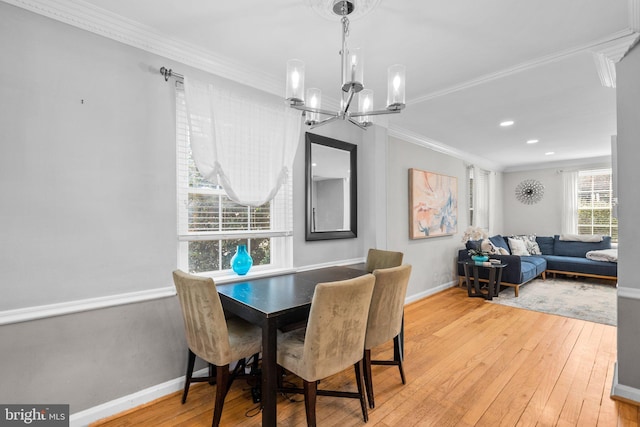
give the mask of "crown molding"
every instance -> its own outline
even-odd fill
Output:
[[[640,38],[640,33],[633,32],[625,36],[597,46],[593,51],[593,56],[600,79],[603,86],[611,88],[616,88],[616,73],[615,64],[624,58],[624,57],[637,42]]]
[[[235,62],[223,56],[213,54],[203,48],[170,38],[150,27],[100,8],[81,0],[0,0],[7,3],[73,26],[105,37],[158,55],[228,79],[275,95],[284,94],[284,83],[267,74],[254,70],[248,70],[246,65]],[[179,69],[174,71],[182,73]]]
[[[389,125],[388,130],[388,135],[444,154],[476,165],[488,170],[495,171],[501,171],[504,167],[483,157],[470,155],[470,154],[452,147],[446,144],[426,137],[422,135],[394,125]]]
[[[627,29],[611,35],[603,39],[593,41],[584,45],[558,52],[517,65],[494,73],[488,74],[466,82],[445,89],[420,96],[407,102],[407,105],[417,104],[423,102],[439,97],[470,88],[515,74],[558,61],[577,54],[592,51],[596,48],[611,42],[637,33],[631,30]],[[631,0],[629,1],[640,2],[640,0]]]

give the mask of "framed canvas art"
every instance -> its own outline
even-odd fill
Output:
[[[436,173],[410,168],[409,173],[409,229],[410,239],[418,239],[452,235],[457,232],[457,178]]]

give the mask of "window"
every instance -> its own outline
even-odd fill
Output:
[[[481,228],[485,230],[489,230],[489,209],[490,201],[489,178],[490,172],[476,167],[472,166],[468,168],[469,200],[469,225]]]
[[[613,243],[618,241],[618,226],[617,219],[612,216],[612,197],[613,192],[612,173],[611,169],[600,169],[598,170],[590,170],[580,171],[578,175],[577,197],[578,205],[578,234],[594,234],[611,235]]]
[[[291,178],[286,182],[272,201],[258,207],[250,207],[237,204],[228,198],[222,188],[205,180],[198,171],[191,155],[188,133],[188,127],[183,86],[178,82],[176,89],[177,186],[178,194],[178,228],[179,244],[178,267],[192,273],[206,273],[212,275],[223,275],[231,270],[231,260],[239,244],[245,244],[253,260],[252,270],[283,268],[291,265],[291,203],[292,191]]]

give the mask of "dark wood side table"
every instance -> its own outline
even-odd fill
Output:
[[[472,260],[466,260],[462,261],[458,261],[458,263],[463,265],[465,276],[465,280],[469,297],[480,297],[488,300],[492,300],[494,296],[497,297],[500,289],[500,285],[503,268],[507,266],[507,264],[501,263],[477,263]],[[487,291],[483,292],[480,285],[479,269],[489,269],[489,276],[487,284]],[[470,274],[470,268],[472,269],[473,275],[471,278]]]

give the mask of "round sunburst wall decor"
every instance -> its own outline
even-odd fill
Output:
[[[521,202],[525,204],[534,204],[539,202],[542,198],[544,194],[544,185],[540,181],[533,179],[526,179],[521,182],[516,186],[515,193],[517,199]]]

